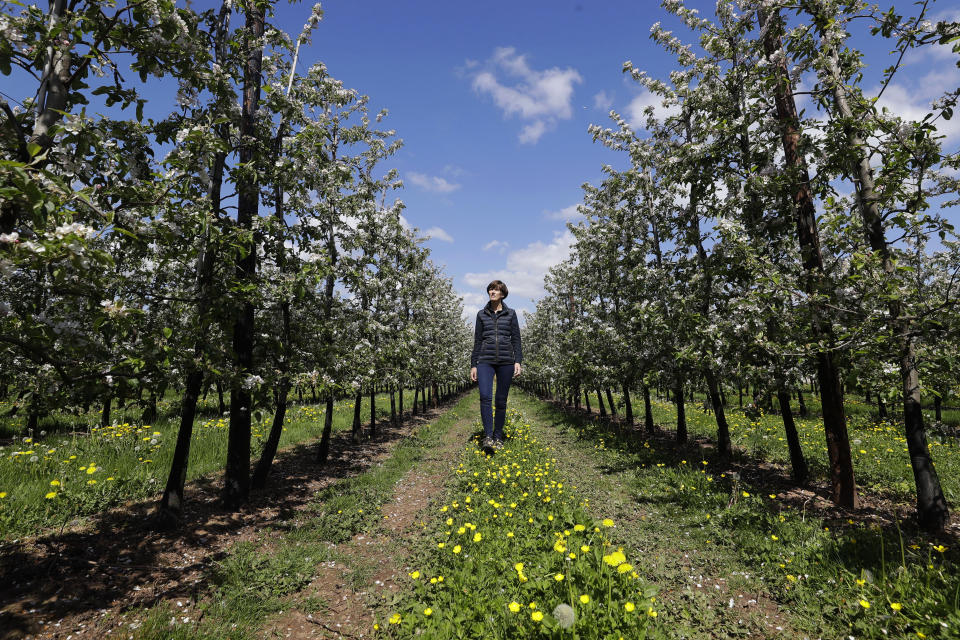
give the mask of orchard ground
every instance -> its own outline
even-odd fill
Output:
[[[230,638],[483,637],[749,637],[818,638],[959,637],[956,516],[944,537],[931,539],[912,528],[901,492],[875,493],[871,478],[882,472],[885,487],[909,479],[909,466],[892,464],[901,447],[896,431],[868,424],[851,426],[851,439],[861,439],[857,471],[865,482],[865,508],[852,513],[832,508],[821,476],[802,489],[788,482],[773,416],[752,420],[733,412],[736,455],[726,464],[715,458],[708,439],[711,416],[690,409],[691,442],[681,448],[673,442],[671,405],[654,403],[658,432],[651,436],[543,402],[517,389],[512,394],[507,446],[492,457],[479,452],[476,391],[398,430],[385,425],[378,437],[353,446],[344,435],[336,443],[332,466],[318,470],[304,445],[281,454],[269,488],[240,513],[227,516],[215,508],[216,482],[202,478],[190,485],[191,519],[180,532],[159,534],[144,527],[145,503],[129,504],[66,532],[4,543],[3,629],[6,637]],[[955,444],[947,440],[932,448],[946,492],[956,497]],[[813,419],[807,452],[815,472],[822,468]]]

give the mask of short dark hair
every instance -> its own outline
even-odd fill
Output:
[[[500,280],[492,280],[487,286],[485,291],[488,292],[492,289],[496,289],[500,291],[502,295],[502,299],[505,299],[508,295],[508,289],[506,285]]]

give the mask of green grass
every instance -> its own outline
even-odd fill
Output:
[[[545,439],[561,447],[575,447],[578,452],[567,467],[590,496],[593,507],[620,514],[615,534],[623,544],[645,548],[649,579],[673,594],[664,600],[664,617],[682,635],[693,638],[736,637],[745,633],[746,612],[705,590],[690,587],[701,574],[723,579],[732,599],[750,593],[771,597],[785,623],[797,634],[825,637],[887,638],[960,637],[960,577],[955,566],[960,554],[948,543],[899,526],[847,520],[825,522],[805,511],[803,503],[790,503],[766,487],[751,485],[735,474],[724,472],[710,450],[678,446],[669,439],[620,438],[597,421],[567,414],[524,395],[517,404],[538,422],[556,427],[542,430]],[[901,455],[895,433],[871,424],[851,427],[851,438],[861,439],[857,466],[861,477],[897,477],[894,470],[883,476],[879,467],[888,447]],[[733,415],[735,441],[752,455],[784,460],[785,450],[774,427],[779,417],[767,416],[752,422]],[[693,433],[713,434],[712,417],[693,410],[688,415]],[[672,427],[670,405],[657,405],[655,417],[663,425]],[[809,455],[824,456],[809,426],[805,435]],[[774,635],[774,631],[757,626],[752,633]],[[938,462],[946,456],[935,446]],[[955,475],[948,480],[955,492]],[[681,550],[687,559],[677,561]]]
[[[86,415],[87,425],[68,434],[61,433],[21,439],[0,448],[0,539],[11,539],[36,533],[45,527],[57,527],[77,517],[96,513],[129,500],[141,500],[157,494],[166,483],[180,422],[178,416],[169,414],[169,406],[159,413],[163,418],[151,425],[123,422],[103,428],[97,427],[98,415]],[[228,418],[217,415],[212,399],[207,402],[195,424],[191,447],[188,480],[222,470],[226,456]],[[280,443],[284,447],[319,437],[323,425],[324,405],[294,404],[288,410]],[[272,421],[271,412],[255,412],[252,433],[253,462],[258,457]],[[333,426],[334,432],[351,428],[354,402],[347,400],[335,404]],[[378,421],[389,416],[389,395],[377,395]],[[369,405],[365,397],[361,418],[369,421]],[[406,391],[404,409],[411,407],[412,393]]]
[[[347,555],[332,543],[346,541],[361,532],[371,530],[382,517],[382,506],[393,497],[397,482],[420,462],[427,453],[438,446],[444,433],[476,404],[476,394],[469,394],[432,423],[422,426],[399,442],[388,459],[359,475],[341,480],[315,495],[311,509],[264,530],[258,542],[244,542],[233,545],[224,558],[214,564],[205,577],[206,588],[187,604],[188,611],[166,603],[150,608],[125,613],[121,622],[131,630],[130,635],[137,640],[219,640],[225,638],[236,640],[263,637],[262,630],[270,626],[272,616],[291,607],[315,613],[328,607],[322,599],[303,590],[315,577],[317,564],[334,559],[346,572],[347,579],[357,583],[366,582],[371,572],[370,559]]]
[[[848,429],[855,474],[858,485],[875,494],[900,502],[914,502],[915,488],[912,470],[901,423],[876,420],[872,407],[849,397],[845,406],[848,418]],[[725,410],[733,445],[751,458],[789,465],[789,455],[781,416],[777,414],[762,414],[754,419],[747,416],[734,405]],[[800,419],[795,401],[792,410],[803,451],[813,476],[822,479],[827,479],[828,469],[824,431],[819,402],[808,394],[806,401],[811,415]],[[929,447],[947,502],[960,505],[960,440],[931,431],[927,434]],[[713,413],[702,410],[705,398],[697,396],[695,402],[685,403],[689,437],[716,438],[716,422]],[[652,406],[655,424],[667,429],[674,429],[676,424],[675,404],[653,400]],[[633,398],[635,421],[642,424],[643,416],[642,398]],[[728,395],[728,400],[735,401],[735,396]],[[619,395],[615,395],[615,402],[620,403]]]
[[[637,574],[643,572],[643,559],[632,550],[622,550],[608,544],[608,530],[614,523],[591,517],[580,498],[557,467],[556,452],[539,441],[521,415],[511,411],[505,430],[508,437],[505,447],[491,456],[482,453],[473,441],[464,448],[443,503],[434,505],[432,516],[407,553],[411,569],[403,596],[382,614],[378,624],[384,637],[437,639],[466,638],[627,638],[667,637],[668,633],[656,621],[655,589]]]

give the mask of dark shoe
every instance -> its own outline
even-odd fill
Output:
[[[492,438],[484,437],[482,444],[482,448],[486,451],[492,451],[495,447],[495,442]]]
[[[502,449],[504,445],[504,441],[502,440],[494,440],[493,449],[498,450]]]

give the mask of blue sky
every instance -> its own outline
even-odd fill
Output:
[[[428,246],[463,295],[469,318],[485,300],[484,285],[497,276],[512,289],[508,304],[531,311],[541,293],[544,271],[567,256],[570,238],[565,226],[581,199],[581,184],[600,180],[602,163],[622,165],[624,158],[594,143],[586,128],[592,123],[608,124],[611,107],[631,120],[652,99],[621,72],[623,61],[630,60],[653,75],[664,78],[672,67],[672,59],[648,39],[649,26],[659,20],[672,29],[674,22],[655,2],[643,0],[533,0],[475,3],[440,1],[332,0],[323,4],[325,15],[308,50],[301,53],[301,65],[323,59],[333,76],[370,97],[372,109],[389,108],[389,122],[406,144],[388,163],[398,168],[406,186],[399,196],[406,204],[406,220],[432,236]],[[906,115],[923,115],[931,99],[960,84],[960,77],[950,50],[930,50],[907,59],[907,68],[883,96],[889,107]],[[859,43],[871,62],[867,77],[889,65],[891,42],[866,38]],[[297,34],[310,9],[310,4],[278,6],[278,23]],[[687,4],[711,16],[714,2],[693,1]],[[934,3],[933,18],[948,11],[953,3]],[[955,143],[960,131],[950,122],[949,137]],[[676,34],[686,39],[684,28],[677,24]],[[904,13],[914,5],[904,2]]]

